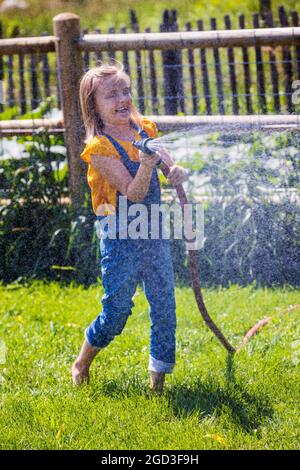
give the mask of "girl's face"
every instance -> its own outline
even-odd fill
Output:
[[[129,122],[132,109],[132,99],[130,91],[130,82],[126,75],[120,73],[113,76],[101,79],[98,87],[95,93],[96,108],[99,113],[104,125],[121,125]]]

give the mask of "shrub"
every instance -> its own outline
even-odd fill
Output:
[[[288,284],[299,286],[299,205],[296,192],[300,168],[298,147],[295,136],[284,134],[266,138],[258,134],[238,136],[228,135],[210,138],[211,150],[207,153],[201,152],[202,146],[198,145],[197,158],[193,158],[192,166],[194,182],[190,189],[193,198],[199,190],[198,178],[207,177],[203,189],[211,196],[205,204],[204,219],[205,244],[198,254],[200,278],[204,286],[257,283],[265,286]],[[7,199],[0,204],[0,278],[5,282],[30,278],[58,279],[63,282],[75,281],[87,285],[96,282],[101,274],[99,244],[94,226],[95,218],[91,207],[90,194],[86,193],[85,202],[78,211],[69,204],[62,204],[63,198],[68,196],[68,173],[63,138],[46,134],[20,139],[25,147],[24,156],[20,159],[2,160],[0,168],[1,197]],[[171,246],[177,283],[190,283],[187,255],[183,241],[171,240]],[[243,157],[232,161],[226,149],[238,144],[243,150]],[[273,168],[269,165],[272,158]]]

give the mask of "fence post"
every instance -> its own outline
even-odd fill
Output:
[[[64,120],[65,134],[65,142],[67,150],[68,165],[69,171],[69,192],[71,203],[75,208],[79,208],[83,202],[85,189],[85,167],[84,163],[80,158],[80,153],[83,149],[84,129],[81,116],[79,98],[79,81],[84,72],[82,55],[76,46],[76,41],[80,36],[80,19],[76,14],[70,13],[61,13],[53,18],[54,26],[54,34],[56,38],[57,67],[60,96]]]

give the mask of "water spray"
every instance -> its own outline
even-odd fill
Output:
[[[202,295],[199,275],[197,265],[197,256],[195,250],[188,250],[190,273],[191,271],[192,284],[198,308],[207,326],[215,335],[229,353],[234,353],[236,350],[228,341],[212,319],[208,313]],[[149,137],[144,139],[131,142],[137,149],[150,156],[155,154],[157,152],[158,148],[153,139]],[[177,185],[175,188],[180,201],[182,211],[184,211],[184,205],[188,203],[185,191],[182,185]],[[162,160],[160,160],[157,165],[161,170],[165,177],[167,178],[171,168]]]

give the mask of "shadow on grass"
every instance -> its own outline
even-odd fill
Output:
[[[161,399],[167,399],[169,408],[175,416],[182,418],[198,412],[200,420],[212,416],[217,417],[225,413],[229,419],[239,426],[246,432],[251,433],[256,432],[259,438],[259,428],[262,424],[265,418],[271,418],[274,412],[270,399],[267,395],[259,392],[253,393],[249,392],[249,388],[247,383],[237,383],[235,377],[235,371],[234,356],[228,354],[227,361],[227,366],[225,372],[225,382],[216,375],[202,382],[200,378],[195,380],[190,384],[190,377],[187,384],[174,385],[170,387],[167,386]],[[114,379],[106,380],[102,383],[100,393],[115,399],[119,400],[126,396],[134,396],[140,394],[150,399],[154,396],[149,390],[148,385],[140,380],[139,374],[128,374],[119,379]]]
[[[181,416],[187,416],[195,412],[199,412],[200,419],[210,416],[219,416],[223,413],[229,415],[231,419],[245,431],[251,433],[260,427],[265,417],[272,418],[274,411],[269,398],[266,394],[259,393],[249,393],[247,384],[236,383],[234,371],[234,357],[229,353],[227,360],[227,367],[225,373],[225,384],[220,382],[217,377],[202,381],[198,379],[190,386],[181,385],[173,387],[168,393],[169,404],[173,409],[175,415]]]

